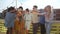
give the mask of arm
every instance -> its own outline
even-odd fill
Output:
[[[31,12],[31,22],[33,25],[33,14]]]
[[[45,13],[38,13],[38,15],[45,15],[47,13],[43,12]]]

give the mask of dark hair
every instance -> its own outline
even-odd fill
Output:
[[[29,9],[28,8],[25,10],[29,12]]]
[[[21,6],[18,8],[23,10],[23,7]]]
[[[15,9],[14,7],[9,7],[8,10],[8,12]]]
[[[33,7],[38,8],[35,4]]]

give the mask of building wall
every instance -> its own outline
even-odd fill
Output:
[[[54,15],[55,13],[54,19],[56,20],[60,20],[60,9],[54,9]]]

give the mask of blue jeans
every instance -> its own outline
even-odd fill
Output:
[[[46,30],[46,34],[50,34],[51,28],[52,23],[50,22],[46,22],[45,24]]]

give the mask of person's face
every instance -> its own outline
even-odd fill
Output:
[[[30,13],[26,10],[25,11],[26,13]]]
[[[51,11],[51,8],[47,7],[46,9],[47,11]]]
[[[37,8],[33,7],[33,10],[36,11],[37,11]]]
[[[26,13],[29,13],[29,11],[26,11]]]
[[[20,8],[20,11],[22,11],[24,10]]]

